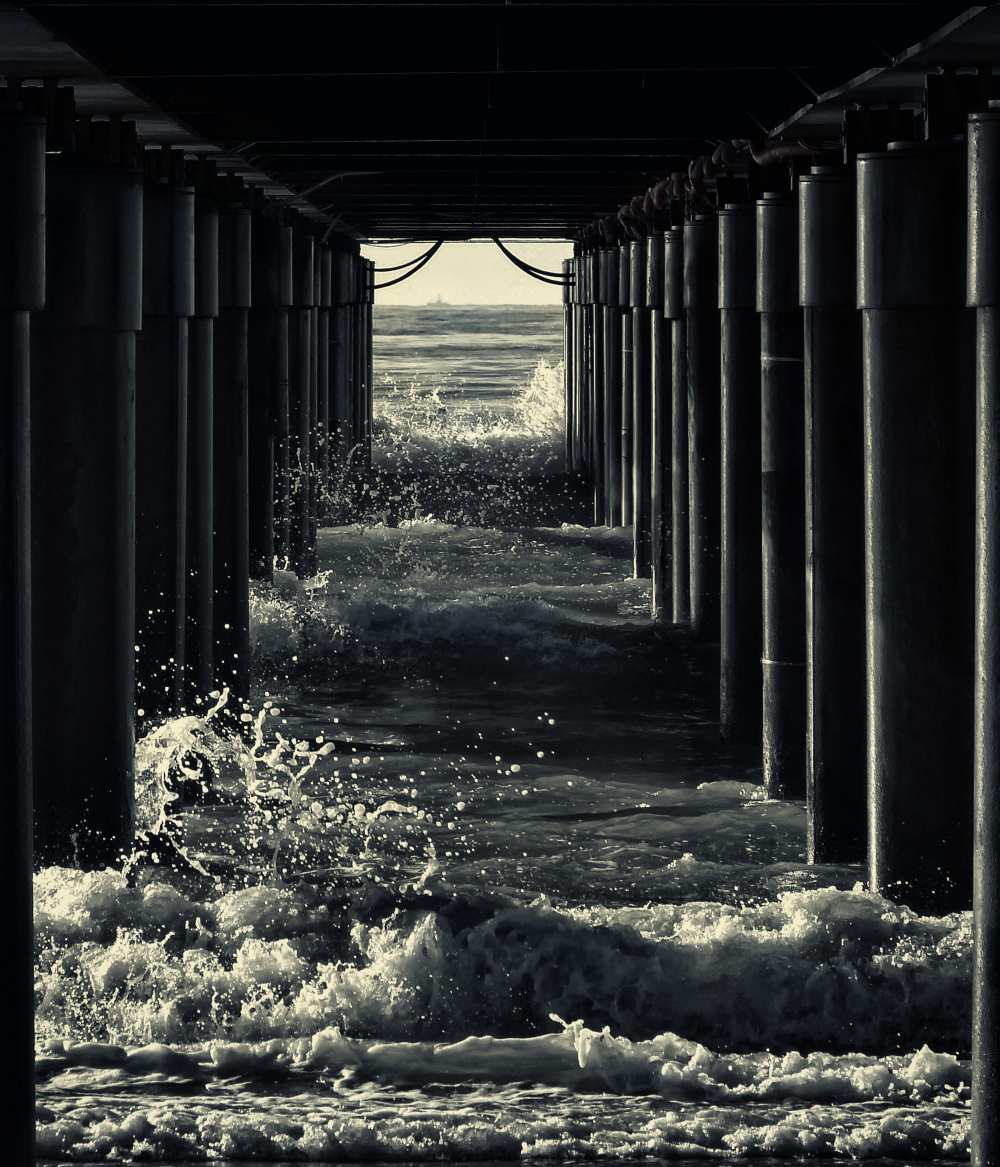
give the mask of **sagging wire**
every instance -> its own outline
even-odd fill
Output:
[[[437,241],[411,268],[402,275],[388,281],[373,284],[372,288],[376,290],[389,287],[404,281],[414,275],[424,266],[425,266],[443,245],[444,239]]]
[[[547,271],[530,264],[522,260],[507,249],[501,240],[497,237],[493,237],[493,241],[504,255],[516,266],[521,270],[538,281],[559,286],[566,286],[574,281],[571,277],[567,278],[556,272]]]
[[[401,270],[412,266],[431,256],[436,248],[440,247],[441,241],[434,244],[423,254],[397,265],[385,267],[374,267],[374,271],[377,273],[391,272]]]

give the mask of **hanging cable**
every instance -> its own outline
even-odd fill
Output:
[[[402,270],[420,262],[424,259],[430,257],[436,248],[440,246],[440,241],[432,246],[425,253],[398,265],[386,267],[375,267],[373,270],[377,273],[384,273]]]
[[[522,271],[539,281],[560,286],[566,286],[573,283],[572,277],[566,278],[560,273],[548,271],[534,266],[522,260],[507,249],[498,237],[493,237],[493,241],[505,256]]]
[[[373,289],[377,289],[389,287],[404,281],[414,275],[433,258],[434,254],[442,247],[444,240],[439,240],[427,251],[411,269],[400,276],[380,284],[377,283],[372,285]]]

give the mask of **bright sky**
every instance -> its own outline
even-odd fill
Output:
[[[447,242],[416,275],[391,288],[376,291],[376,304],[422,305],[439,298],[450,304],[556,304],[562,301],[562,288],[540,282],[523,273],[503,255],[492,241]],[[518,257],[548,271],[559,271],[563,259],[572,257],[572,244],[568,242],[505,241],[505,245]],[[415,244],[374,244],[362,246],[362,255],[375,261],[377,266],[394,266],[425,252],[430,243]],[[376,282],[391,280],[404,272],[376,274]]]

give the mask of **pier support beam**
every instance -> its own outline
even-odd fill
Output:
[[[761,576],[761,391],[760,326],[756,312],[756,256],[754,207],[740,204],[719,210],[719,287],[721,370],[721,566],[720,685],[720,726],[724,740],[759,742],[761,731],[762,699],[761,653],[762,645]]]
[[[621,384],[622,360],[622,319],[619,298],[619,269],[620,253],[618,247],[610,246],[601,251],[605,299],[601,310],[603,371],[605,398],[604,426],[605,470],[606,481],[604,523],[609,527],[617,526],[621,522],[622,490],[620,448],[622,395]]]
[[[702,640],[714,641],[718,637],[720,621],[720,533],[721,517],[720,494],[720,353],[718,295],[718,239],[716,215],[703,213],[684,226],[684,298],[687,334],[689,531],[690,613],[691,627]]]
[[[299,223],[293,230],[292,300],[289,319],[290,375],[291,495],[292,499],[291,568],[301,579],[315,574],[315,551],[311,513],[314,484],[312,470],[313,405],[312,382],[312,330],[315,287],[314,273],[315,241],[312,233]]]
[[[872,889],[919,910],[939,912],[968,907],[971,899],[972,849],[974,554],[974,321],[965,308],[965,158],[960,144],[946,142],[891,145],[888,151],[858,155],[858,302],[863,312],[868,728],[869,877]]]
[[[798,299],[798,243],[797,202],[788,194],[768,193],[756,202],[757,309],[760,314],[763,645],[763,772],[765,788],[771,797],[804,797],[806,792],[805,583],[805,523],[803,329]]]
[[[289,359],[288,314],[291,298],[291,228],[280,220],[280,213],[265,209],[255,217],[252,225],[251,300],[248,337],[249,415],[249,558],[251,579],[268,582],[272,581],[275,554],[287,554],[288,504],[287,488]]]
[[[137,335],[136,365],[136,706],[143,711],[140,728],[152,718],[179,711],[184,702],[187,573],[187,489],[189,322],[194,310],[194,189],[184,183],[182,154],[174,150],[148,151],[143,213],[143,330]]]
[[[666,230],[664,238],[664,313],[670,328],[670,388],[671,437],[670,450],[671,487],[671,582],[673,623],[681,625],[690,623],[690,556],[688,445],[688,391],[686,314],[684,303],[684,230],[680,226]]]
[[[574,471],[574,450],[573,446],[575,398],[575,282],[578,278],[575,260],[563,260],[562,268],[563,274],[567,281],[563,289],[564,414],[564,447],[565,469],[568,474]]]
[[[625,241],[619,245],[619,302],[621,313],[621,405],[620,456],[621,478],[621,509],[620,522],[622,526],[631,526],[633,519],[633,473],[632,469],[634,392],[633,371],[633,322],[631,306],[631,243]]]
[[[353,341],[352,330],[353,258],[349,250],[338,246],[333,257],[331,326],[332,346],[332,413],[331,426],[334,436],[334,468],[338,484],[345,485],[348,467],[354,458],[355,443],[354,438],[355,419]],[[341,522],[346,516],[340,512],[345,500],[330,496],[329,507],[334,518]]]
[[[326,509],[334,445],[333,374],[333,358],[331,333],[333,250],[327,243],[318,243],[317,277],[318,282],[317,333],[317,386],[319,453],[316,462],[317,490],[312,517],[318,523]]]
[[[671,414],[671,326],[665,315],[664,300],[664,270],[665,248],[663,231],[655,231],[647,239],[646,286],[646,302],[650,320],[650,466],[650,572],[652,584],[651,613],[655,620],[670,622],[672,615],[670,564],[672,419]]]
[[[5,388],[0,424],[0,525],[5,541],[0,568],[0,734],[5,744],[5,774],[0,812],[7,950],[0,985],[5,998],[0,1035],[7,1056],[6,1095],[0,1123],[5,1159],[14,1167],[31,1167],[34,1162],[34,1006],[32,904],[33,829],[32,781],[31,536],[31,316],[45,307],[45,164],[46,130],[44,117],[24,108],[21,97],[8,89],[5,107],[0,110],[0,152],[5,180],[0,190],[0,270],[5,274],[0,287],[0,377]]]
[[[32,338],[32,548],[35,814],[37,858],[42,862],[99,868],[116,862],[132,845],[134,810],[135,363],[136,333],[142,325],[142,174],[132,125],[78,124],[79,152],[54,157],[48,174],[47,217],[48,308],[38,315]]]
[[[815,167],[799,180],[800,290],[804,329],[806,532],[807,847],[810,863],[862,863],[867,840],[864,576],[864,440],[862,410],[861,321],[856,308],[855,175],[839,168]]]
[[[590,401],[590,431],[589,436],[594,526],[603,524],[606,504],[607,452],[605,446],[605,415],[606,403],[605,366],[603,350],[604,340],[602,321],[602,306],[606,299],[606,287],[601,252],[594,250],[588,256],[590,295],[588,329],[591,350]]]
[[[651,573],[651,464],[650,460],[651,398],[651,339],[650,314],[647,305],[647,239],[641,239],[630,244],[630,300],[632,311],[632,485],[633,511],[633,575],[637,578],[649,578]]]
[[[189,705],[203,704],[215,686],[214,455],[214,359],[215,325],[219,310],[219,209],[209,190],[210,182],[203,166],[196,173],[195,228],[195,311],[190,323],[189,350],[188,453],[188,574],[186,662]]]
[[[216,683],[227,686],[238,700],[246,701],[250,687],[249,585],[249,521],[248,436],[249,412],[248,319],[251,297],[251,216],[240,180],[228,179],[219,181],[219,314],[216,321],[214,355],[214,479],[213,488],[214,540],[214,627]]]
[[[974,966],[972,1026],[973,1088],[971,1142],[972,1162],[978,1167],[996,1167],[1000,1162],[1000,910],[1000,443],[1000,188],[1000,112],[992,110],[970,118],[968,143],[969,189],[968,223],[969,235],[968,301],[977,311],[976,530],[974,893]]]

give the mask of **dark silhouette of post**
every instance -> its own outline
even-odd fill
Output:
[[[249,579],[249,434],[248,316],[251,300],[251,216],[241,180],[230,177],[217,181],[216,190],[219,206],[219,313],[215,323],[214,368],[213,512],[214,516],[214,618],[215,669],[217,686],[227,686],[237,700],[246,701],[250,688]]]
[[[575,260],[568,259],[563,261],[562,267],[563,275],[566,280],[563,290],[564,416],[564,446],[565,468],[569,474],[574,470],[573,444],[575,399],[575,285],[577,277]]]
[[[317,322],[317,383],[319,451],[316,461],[317,491],[314,500],[314,520],[318,522],[324,508],[323,500],[328,490],[333,443],[331,310],[332,298],[332,274],[333,252],[327,242],[319,245],[317,267],[318,291]]]
[[[334,436],[334,460],[340,477],[344,475],[355,446],[354,435],[355,419],[353,341],[351,326],[353,285],[352,254],[343,246],[337,246],[333,258],[331,326],[333,367],[332,372],[332,413],[331,426]]]
[[[873,890],[920,910],[938,912],[969,907],[972,893],[974,600],[974,317],[965,308],[965,154],[959,142],[893,143],[887,151],[858,154],[858,302],[863,312],[868,730],[869,879]]]
[[[142,323],[142,173],[133,124],[77,122],[77,149],[51,158],[47,176],[48,302],[32,330],[32,557],[35,816],[37,857],[40,862],[99,868],[117,862],[133,845],[134,793],[135,368],[136,334]]]
[[[136,706],[144,711],[139,726],[156,716],[177,712],[184,703],[186,639],[189,320],[194,311],[194,189],[186,183],[182,153],[164,149],[146,152],[143,217],[143,327],[136,342]]]
[[[671,481],[671,571],[672,619],[675,624],[690,623],[690,532],[689,515],[687,338],[684,299],[684,230],[680,226],[666,230],[664,238],[664,313],[670,323]]]
[[[293,257],[292,302],[289,319],[290,374],[291,494],[292,500],[291,567],[300,578],[311,576],[316,572],[312,520],[311,522],[313,409],[312,376],[312,332],[315,285],[314,275],[315,241],[312,232],[301,223],[297,223],[293,232]]]
[[[976,309],[977,377],[976,444],[976,553],[974,812],[974,953],[972,1031],[972,1106],[971,1155],[976,1167],[996,1167],[1000,1162],[1000,850],[1000,443],[1000,215],[1000,112],[993,108],[970,118],[968,140],[968,211],[969,257],[967,285],[968,303]]]
[[[291,228],[283,222],[281,212],[265,205],[256,209],[251,232],[251,302],[248,337],[249,415],[249,555],[251,579],[271,582],[275,556],[287,554],[288,506],[287,486],[289,349],[288,332],[288,313],[291,301]]]
[[[760,326],[756,311],[755,208],[747,204],[725,207],[719,211],[719,290],[721,365],[721,612],[720,639],[720,725],[723,738],[731,741],[760,742],[762,702],[761,519],[761,391]]]
[[[773,797],[804,797],[806,792],[805,583],[805,527],[803,329],[798,299],[798,246],[797,203],[789,194],[767,193],[757,201],[757,309],[760,315],[763,644],[763,769],[765,790]]]
[[[622,490],[620,448],[622,394],[621,387],[622,355],[622,319],[619,301],[619,248],[610,245],[601,251],[605,285],[605,300],[601,310],[603,371],[605,394],[604,433],[605,463],[605,508],[603,522],[610,528],[621,522]]]
[[[210,164],[201,163],[192,167],[195,186],[195,284],[194,315],[190,321],[189,344],[188,457],[188,529],[187,552],[188,572],[186,662],[188,704],[197,710],[215,688],[214,448],[214,364],[215,326],[219,311],[219,211],[211,190],[213,178]]]
[[[45,308],[45,119],[31,101],[36,96],[8,85],[0,112],[0,152],[5,178],[0,195],[0,371],[5,388],[3,410],[0,416],[0,527],[5,542],[0,571],[0,729],[5,746],[5,768],[0,829],[3,851],[6,957],[0,982],[5,1001],[0,1032],[7,1059],[5,1102],[0,1123],[5,1159],[13,1167],[31,1167],[34,1162],[34,975],[32,919],[33,814],[32,795],[31,402],[31,317]]]
[[[651,571],[651,474],[650,451],[651,403],[651,343],[650,314],[647,305],[647,240],[641,239],[630,244],[630,295],[632,326],[632,449],[631,453],[633,514],[633,575],[637,578],[649,578]]]
[[[620,445],[621,485],[621,511],[620,522],[622,526],[631,526],[633,519],[633,475],[632,466],[633,438],[632,433],[634,404],[633,365],[633,322],[631,306],[631,242],[622,242],[619,246],[619,302],[622,320],[621,343],[622,362],[621,369],[621,422]]]
[[[717,219],[714,214],[700,214],[684,226],[684,299],[687,336],[688,417],[688,450],[690,617],[692,629],[701,639],[711,641],[718,637],[720,620],[720,345],[718,297],[718,242]]]
[[[867,833],[864,581],[864,442],[862,408],[861,321],[856,306],[855,182],[853,173],[841,168],[815,167],[799,181],[800,287],[804,332],[806,535],[807,847],[810,862],[863,862]]]
[[[592,520],[595,526],[603,523],[606,507],[607,472],[607,454],[605,446],[605,424],[606,396],[603,323],[602,318],[603,306],[607,299],[606,274],[601,252],[594,250],[589,256],[591,290],[588,329],[591,340],[591,398],[589,438],[593,505]]]
[[[650,414],[650,539],[651,613],[656,620],[671,622],[672,616],[670,543],[671,525],[671,455],[672,433],[671,398],[671,326],[665,314],[664,288],[665,241],[663,231],[655,231],[648,237],[646,272],[647,278],[646,301],[650,319],[651,385]]]

